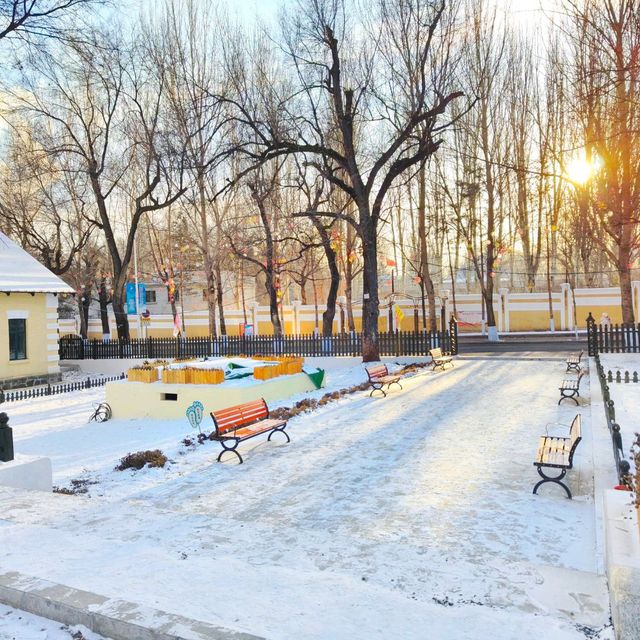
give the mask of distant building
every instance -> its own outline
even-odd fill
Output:
[[[58,348],[58,293],[73,293],[74,290],[6,236],[0,232],[0,387],[5,388],[46,383],[60,379]]]

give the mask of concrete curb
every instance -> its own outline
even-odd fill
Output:
[[[605,492],[604,499],[607,574],[609,582],[612,616],[617,640],[635,640],[640,637],[640,540],[638,536],[638,525],[636,519],[636,510],[630,504],[631,498],[628,492],[610,490]]]
[[[591,421],[595,452],[606,451],[605,457],[594,458],[594,480],[598,558],[602,557],[609,587],[611,614],[617,640],[635,640],[640,637],[640,544],[634,510],[630,506],[630,493],[612,489],[618,482],[611,445],[611,440],[605,416],[601,390],[594,361],[590,357],[591,385]]]
[[[14,572],[0,574],[0,603],[71,626],[83,625],[95,633],[117,640],[266,640],[261,637],[239,632],[118,599],[110,598]]]

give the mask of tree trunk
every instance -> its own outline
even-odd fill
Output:
[[[353,235],[353,231],[350,224],[346,224],[346,242],[345,251],[346,255],[345,266],[345,292],[348,328],[351,333],[355,332],[355,323],[353,311],[353,282],[354,278],[353,271],[353,264],[351,258],[351,254],[354,249]]]
[[[355,332],[355,323],[353,311],[353,302],[352,298],[353,294],[352,289],[352,279],[345,278],[345,296],[346,300],[347,320],[349,332]]]
[[[371,362],[380,360],[378,339],[379,331],[378,326],[379,310],[378,287],[377,242],[377,235],[374,221],[368,212],[361,209],[360,218],[361,236],[363,248],[363,282],[362,349],[363,362]]]
[[[322,332],[324,336],[331,336],[333,333],[333,325],[336,309],[336,303],[340,280],[340,274],[338,266],[336,252],[331,246],[331,242],[328,234],[325,228],[319,222],[315,225],[319,231],[328,266],[330,273],[330,284],[325,310],[322,317]]]
[[[307,278],[305,277],[301,277],[301,278],[298,284],[299,284],[300,290],[301,302],[303,305],[307,305],[308,303],[307,291],[306,287],[307,283]]]
[[[283,334],[283,330],[279,314],[278,303],[277,290],[275,286],[273,270],[268,269],[267,272],[266,283],[266,287],[269,299],[270,312],[270,316],[273,327],[273,334],[276,336],[280,336]]]
[[[85,285],[82,291],[82,295],[78,297],[78,303],[80,319],[80,334],[83,339],[87,339],[88,335],[88,330],[89,312],[91,301],[91,285]]]
[[[419,170],[418,201],[418,226],[420,249],[420,265],[422,285],[427,294],[429,309],[429,328],[432,332],[437,330],[435,291],[433,281],[430,275],[428,259],[428,249],[426,233],[426,179],[425,164],[422,163]]]
[[[221,335],[227,335],[226,323],[224,314],[223,293],[223,288],[222,277],[219,259],[216,263],[216,279],[217,283],[216,294]],[[215,316],[214,318],[214,325],[215,323]]]
[[[114,291],[114,297],[113,295],[112,305],[116,321],[118,340],[128,341],[130,338],[128,318],[126,311],[123,293]]]
[[[106,289],[106,283],[103,277],[98,287],[98,298],[99,302],[101,323],[103,336],[110,335],[110,328],[108,314],[109,295]]]
[[[486,262],[486,284],[483,288],[483,295],[486,309],[489,341],[494,341],[498,339],[495,317],[493,306],[494,276],[496,223],[495,183],[491,152],[491,147],[489,139],[488,106],[487,101],[483,100],[481,111],[481,129],[482,147],[484,159],[487,197],[487,239]]]
[[[212,256],[209,235],[209,229],[207,217],[206,194],[206,189],[204,179],[204,173],[199,170],[196,180],[198,191],[198,211],[200,218],[200,228],[203,263],[207,285],[206,290],[206,297],[208,313],[209,335],[213,337],[217,337],[216,318],[216,278],[214,272],[214,262]]]
[[[633,301],[630,270],[628,266],[629,262],[628,259],[624,263],[619,265],[619,271],[621,298],[622,318],[623,323],[628,324],[634,324],[635,320],[633,305]]]

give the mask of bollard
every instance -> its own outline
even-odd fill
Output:
[[[8,462],[14,460],[14,452],[12,430],[8,425],[8,417],[6,413],[2,412],[0,415],[0,462]]]

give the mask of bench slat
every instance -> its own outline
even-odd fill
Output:
[[[244,427],[234,431],[233,435],[229,435],[228,438],[231,439],[236,438],[240,440],[248,439],[249,438],[282,426],[286,424],[287,421],[271,419],[267,419],[251,424],[250,426]]]
[[[535,459],[534,465],[559,467],[564,468],[572,468],[573,455],[577,446],[581,439],[581,417],[578,413],[571,424],[570,433],[569,437],[563,437],[541,436]]]
[[[217,411],[211,413],[216,429],[217,434],[220,436],[230,431],[241,427],[246,426],[268,417],[268,410],[265,401],[262,399],[230,407]]]

